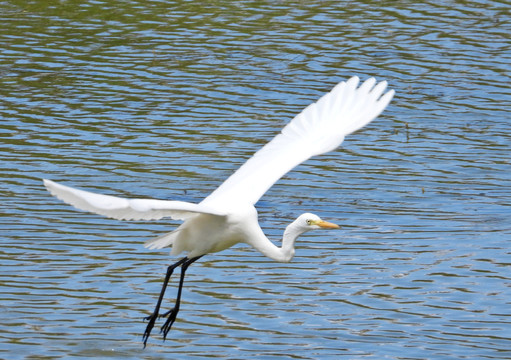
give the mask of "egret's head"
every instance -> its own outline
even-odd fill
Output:
[[[306,213],[299,216],[295,221],[296,225],[301,228],[305,231],[316,229],[339,229],[340,226],[323,220],[315,214]]]

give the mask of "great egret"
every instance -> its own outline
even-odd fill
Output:
[[[294,244],[298,236],[312,229],[336,229],[340,226],[321,220],[318,216],[308,213],[301,215],[285,229],[281,248],[275,246],[264,234],[258,223],[257,211],[254,206],[260,197],[280,178],[297,165],[313,156],[334,150],[341,144],[345,136],[363,127],[379,115],[390,102],[394,94],[393,89],[384,94],[387,84],[385,80],[377,84],[375,78],[369,78],[358,88],[359,77],[352,77],[348,81],[340,83],[316,102],[307,107],[282,129],[281,133],[256,153],[218,188],[198,204],[185,202],[148,199],[127,199],[88,192],[59,184],[49,180],[43,180],[46,187],[53,195],[77,208],[120,220],[152,220],[167,217],[184,221],[176,230],[145,243],[148,249],[159,249],[172,246],[172,255],[188,252],[186,256],[169,267],[155,308],[152,314],[146,318],[149,322],[143,335],[144,348],[158,317],[168,317],[161,330],[165,339],[178,314],[184,278],[187,267],[205,254],[225,250],[237,243],[246,243],[277,262],[289,262],[295,254]],[[174,269],[181,266],[180,280],[175,305],[170,311],[160,315],[160,308],[167,285]]]

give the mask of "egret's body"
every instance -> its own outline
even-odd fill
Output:
[[[345,136],[361,128],[379,115],[393,98],[393,89],[384,94],[386,82],[377,83],[373,78],[368,79],[359,88],[357,76],[345,82],[341,82],[317,102],[310,105],[292,120],[277,136],[254,155],[218,188],[199,204],[185,202],[148,199],[127,199],[87,192],[62,185],[49,180],[44,180],[45,185],[52,194],[78,208],[121,220],[149,220],[167,217],[184,221],[175,231],[146,242],[146,247],[154,250],[172,246],[172,254],[177,255],[185,251],[188,255],[169,267],[156,307],[152,315],[148,317],[149,323],[144,334],[144,346],[156,321],[168,281],[176,267],[181,266],[180,282],[176,303],[173,309],[162,315],[169,317],[162,328],[165,338],[173,323],[179,310],[184,274],[189,265],[205,254],[221,251],[239,243],[246,243],[272,259],[281,262],[288,262],[293,258],[295,251],[294,244],[298,236],[310,230],[323,228],[333,229],[339,226],[321,220],[318,216],[308,213],[301,215],[285,229],[281,248],[274,245],[265,235],[259,225],[255,203],[277,180],[294,167],[309,158],[335,149],[341,144]]]
[[[172,243],[172,254],[176,255],[186,251],[189,257],[194,257],[202,255],[221,251],[252,237],[251,231],[253,231],[252,226],[247,226],[247,224],[253,225],[253,218],[258,216],[251,213],[235,213],[220,217],[213,215],[205,214],[201,214],[183,223],[172,235],[175,235],[175,239]],[[160,248],[168,246],[168,235],[158,239],[148,241],[147,247],[152,248]],[[206,237],[209,241],[203,241]],[[244,223],[246,226],[239,226]]]

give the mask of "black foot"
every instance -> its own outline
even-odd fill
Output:
[[[147,326],[143,335],[143,339],[144,349],[146,346],[146,344],[150,335],[151,332],[155,324],[156,319],[158,318],[158,314],[154,314],[154,313],[149,316],[144,318],[145,321],[149,321],[148,325]]]
[[[162,327],[160,332],[163,333],[163,337],[165,341],[167,335],[175,321],[179,310],[180,309],[176,307],[171,310],[161,315],[161,317],[168,317],[166,321]]]
[[[165,340],[167,335],[175,321],[178,314],[185,273],[185,272],[189,265],[198,260],[201,256],[190,259],[185,257],[167,268],[167,273],[153,314],[152,314],[144,319],[149,321],[143,336],[144,349],[145,347],[151,332],[155,324],[156,319],[160,317],[168,317],[161,329]],[[159,312],[166,288],[174,269],[179,266],[182,266],[177,296],[174,308],[160,316],[159,317]]]

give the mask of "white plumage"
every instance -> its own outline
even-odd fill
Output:
[[[181,266],[181,275],[175,306],[162,316],[168,318],[162,328],[164,339],[170,330],[178,313],[185,272],[189,265],[205,254],[223,250],[237,243],[249,244],[263,254],[279,262],[288,262],[293,258],[295,251],[295,241],[299,235],[314,229],[336,229],[340,226],[321,220],[318,216],[309,213],[303,214],[285,228],[281,247],[275,246],[264,234],[258,223],[257,212],[254,206],[260,197],[282,176],[297,165],[313,156],[334,150],[341,144],[345,136],[363,127],[380,114],[394,96],[393,89],[384,94],[387,85],[385,81],[376,84],[375,78],[369,78],[358,88],[359,78],[353,77],[346,82],[341,82],[316,102],[308,106],[299,114],[271,141],[256,153],[218,188],[198,204],[179,201],[170,201],[147,199],[129,199],[97,194],[65,186],[46,179],[43,183],[53,195],[77,208],[121,220],[149,220],[167,217],[185,221],[174,231],[146,242],[146,248],[157,249],[172,246],[172,255],[187,251],[188,255],[169,267],[155,310],[146,318],[149,322],[143,336],[144,347],[157,320],[160,316],[159,311],[169,279],[176,267]]]
[[[258,224],[255,203],[278,179],[297,165],[313,156],[334,150],[341,144],[345,136],[363,127],[380,114],[391,100],[394,94],[393,89],[383,94],[387,86],[385,80],[377,84],[375,78],[369,78],[358,88],[359,77],[353,77],[346,82],[341,82],[316,102],[308,106],[282,129],[281,133],[257,152],[219,187],[199,204],[185,202],[148,199],[127,199],[93,193],[65,186],[49,180],[44,180],[44,184],[53,195],[77,208],[120,220],[149,220],[167,217],[185,221],[176,231],[146,242],[146,248],[159,249],[174,244],[173,255],[188,250],[190,257],[199,256],[209,252],[220,251],[238,242],[245,242],[274,259],[281,261],[289,261],[290,257],[281,255],[281,249],[275,247],[264,235]]]

